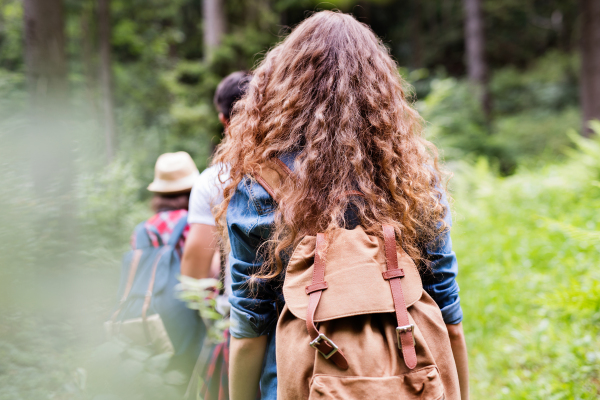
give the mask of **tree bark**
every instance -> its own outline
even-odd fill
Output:
[[[223,0],[203,0],[204,38],[204,57],[207,61],[212,58],[214,49],[219,46],[226,29],[226,22],[225,18]]]
[[[35,108],[48,111],[64,105],[66,100],[67,82],[67,67],[65,49],[64,13],[62,0],[24,0],[25,58],[28,85],[31,102]]]
[[[422,33],[422,6],[420,0],[412,1],[413,12],[412,15],[412,20],[410,26],[411,53],[411,63],[413,68],[417,69],[423,67],[423,56]]]
[[[353,13],[359,21],[368,25],[371,25],[371,2],[367,0],[359,0],[356,5],[353,9]]]
[[[600,0],[580,0],[581,22],[581,68],[580,91],[580,97],[583,121],[582,132],[583,136],[590,136],[592,132],[587,123],[593,119],[600,119]]]
[[[463,4],[465,16],[465,36],[466,62],[468,78],[479,90],[482,107],[487,118],[489,118],[491,107],[488,85],[488,75],[487,64],[485,58],[485,42],[483,16],[481,6],[481,0],[463,0]]]
[[[67,121],[71,114],[69,110],[64,12],[62,0],[24,0],[25,62],[30,104],[30,116],[27,137],[28,154],[31,160],[31,172],[37,197],[53,206],[40,222],[40,226],[52,227],[52,232],[67,243],[70,249],[74,248],[77,238],[75,215],[76,204],[73,189],[75,175],[74,150],[75,146],[74,133]]]
[[[106,152],[109,163],[113,159],[116,151],[116,135],[113,98],[112,83],[111,54],[111,31],[110,8],[110,0],[98,0],[98,16],[99,32],[100,54],[100,78],[102,98],[103,125],[105,134]]]
[[[98,74],[99,69],[98,64],[98,53],[96,44],[96,31],[92,28],[97,25],[92,23],[96,15],[96,7],[95,3],[88,3],[83,9],[80,20],[81,38],[81,59],[87,98],[96,120],[100,121],[100,106],[98,102],[99,79]]]

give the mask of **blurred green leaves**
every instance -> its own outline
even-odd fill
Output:
[[[600,164],[596,151],[600,142],[573,136],[575,148],[564,162],[529,171],[523,170],[509,177],[497,177],[483,157],[474,166],[458,162],[455,179],[450,182],[454,189],[456,212],[452,238],[459,262],[459,282],[470,354],[472,394],[474,398],[499,399],[596,399],[600,394],[598,352],[600,345],[600,285],[600,243],[597,239],[600,231],[600,187],[596,186]]]
[[[572,148],[574,142],[564,133],[580,127],[576,79],[577,57],[559,53],[550,53],[535,62],[529,69],[521,70],[511,67],[495,71],[490,84],[493,100],[493,120],[487,124],[473,88],[465,81],[454,78],[433,75],[430,79],[417,77],[416,83],[422,87],[428,82],[429,88],[427,95],[416,103],[417,108],[428,123],[427,136],[442,149],[444,158],[451,162],[484,156],[504,175],[511,175],[520,167],[531,168],[563,159],[568,148]],[[409,82],[413,74],[407,74]]]
[[[204,279],[196,279],[182,275],[179,277],[180,283],[177,287],[178,298],[185,302],[189,308],[198,310],[199,314],[203,320],[207,328],[207,338],[212,343],[218,344],[224,342],[224,331],[230,327],[230,319],[224,319],[222,314],[217,311],[217,297],[222,286],[219,280],[210,278]]]

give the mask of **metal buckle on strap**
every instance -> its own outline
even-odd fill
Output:
[[[310,346],[317,350],[325,359],[328,359],[332,357],[339,350],[337,345],[336,345],[328,338],[322,333],[320,333],[319,336],[312,341],[310,342]],[[323,340],[326,342],[333,348],[332,351],[327,354],[326,354],[320,350],[317,346],[321,344],[321,340]]]
[[[410,332],[413,342],[413,346],[417,345],[415,340],[414,333],[414,324],[404,326],[396,328],[397,339],[398,343],[398,347],[401,351],[402,349],[402,345],[400,336],[402,333],[406,333]]]

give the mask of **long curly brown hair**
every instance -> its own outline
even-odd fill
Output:
[[[446,227],[443,220],[446,210],[440,202],[443,188],[436,147],[422,137],[422,119],[406,98],[405,84],[388,50],[370,29],[349,15],[336,12],[324,11],[313,14],[294,29],[288,37],[270,51],[256,69],[247,93],[235,106],[226,138],[217,150],[213,163],[229,164],[231,179],[224,190],[224,200],[216,215],[222,226],[227,207],[239,183],[246,175],[259,170],[261,163],[286,153],[297,152],[293,178],[287,179],[276,215],[273,232],[267,247],[270,259],[257,277],[268,279],[277,276],[282,270],[281,255],[297,244],[302,237],[346,226],[345,212],[349,206],[353,206],[366,233],[382,237],[381,224],[392,224],[396,229],[398,242],[419,265],[426,265],[423,250]],[[344,192],[361,191],[364,197],[347,197]]]

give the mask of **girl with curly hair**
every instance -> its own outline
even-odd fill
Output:
[[[406,97],[406,87],[388,50],[369,28],[348,15],[326,11],[316,13],[297,26],[285,40],[270,51],[255,71],[247,93],[235,106],[226,140],[219,146],[213,163],[230,166],[230,180],[224,191],[224,200],[217,216],[223,230],[227,228],[231,248],[230,259],[232,274],[231,316],[230,395],[233,400],[254,399],[259,390],[263,399],[276,399],[277,375],[275,352],[275,327],[284,302],[282,283],[291,250],[307,235],[360,226],[369,235],[382,237],[381,224],[391,225],[395,229],[398,243],[419,267],[424,289],[439,306],[447,328],[458,372],[462,399],[468,398],[468,375],[466,347],[461,323],[462,315],[456,280],[457,264],[450,240],[451,219],[442,172],[437,164],[437,148],[422,137],[423,122]],[[252,176],[271,160],[285,165],[293,174],[280,191],[277,202]]]

